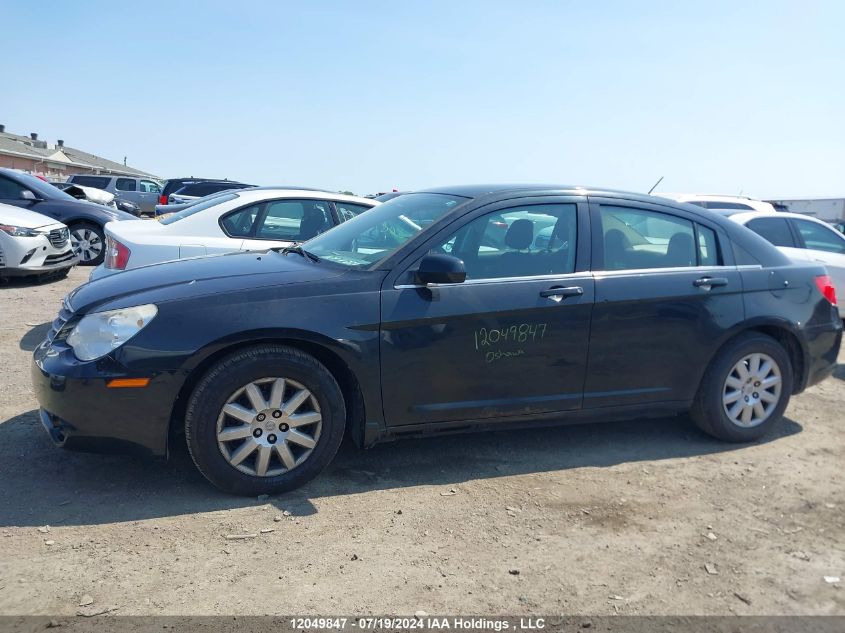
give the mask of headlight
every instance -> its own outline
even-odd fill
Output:
[[[157,315],[157,308],[153,303],[129,308],[94,313],[84,316],[68,336],[66,341],[73,348],[75,356],[81,361],[90,361],[101,357],[124,344],[148,324]]]
[[[34,237],[40,235],[41,233],[34,229],[9,225],[0,224],[0,230],[12,236],[19,237]]]

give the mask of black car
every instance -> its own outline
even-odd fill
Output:
[[[178,194],[193,198],[203,197],[215,193],[231,189],[252,187],[253,185],[228,180],[197,178],[180,178],[176,179],[171,179],[166,182],[159,197],[159,205],[166,205],[174,203],[169,197],[173,194]]]
[[[55,219],[65,224],[70,230],[71,243],[82,265],[98,265],[104,260],[105,253],[104,225],[109,221],[137,219],[128,213],[96,204],[79,200],[45,181],[29,174],[11,169],[0,168],[0,202],[28,209]]]
[[[459,186],[406,194],[370,210],[301,245],[277,250],[180,261],[140,268],[86,284],[69,294],[46,340],[35,351],[32,375],[43,424],[56,444],[68,447],[131,450],[166,456],[170,431],[183,431],[198,469],[219,488],[242,495],[290,490],[313,478],[332,458],[346,432],[361,446],[404,436],[481,427],[667,415],[689,411],[700,428],[722,440],[744,443],[759,438],[779,421],[790,397],[832,374],[843,332],[833,288],[822,266],[791,262],[767,241],[734,222],[700,208],[636,194],[556,186]]]

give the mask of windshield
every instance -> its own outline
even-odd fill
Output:
[[[77,200],[65,192],[42,180],[29,174],[21,172],[18,172],[13,175],[20,181],[20,183],[41,197],[46,199],[59,200],[70,200],[76,202]]]
[[[335,263],[354,268],[363,268],[383,259],[394,252],[435,221],[468,199],[459,196],[431,193],[413,193],[397,197],[360,215],[305,243],[304,247],[308,252]]]
[[[161,224],[167,225],[178,221],[218,204],[232,200],[238,197],[235,193],[224,193],[211,195],[196,202],[178,212],[164,217],[159,220]]]

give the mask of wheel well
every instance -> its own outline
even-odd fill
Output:
[[[262,344],[280,344],[296,348],[312,356],[325,366],[338,383],[342,391],[347,412],[347,433],[360,446],[362,442],[365,413],[363,398],[357,378],[344,361],[334,352],[320,344],[296,339],[276,338],[262,338],[234,344],[217,351],[206,358],[190,372],[177,397],[171,414],[169,440],[177,433],[181,432],[188,400],[196,385],[207,371],[222,358],[238,350]]]
[[[729,339],[722,347],[728,344],[741,334],[752,332],[760,333],[776,340],[785,350],[790,361],[792,367],[794,379],[793,382],[793,393],[798,393],[803,390],[803,381],[805,360],[802,348],[797,337],[786,328],[774,325],[756,325],[741,332]]]

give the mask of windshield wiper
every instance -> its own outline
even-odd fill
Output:
[[[272,249],[277,251],[284,255],[288,253],[295,253],[300,255],[314,262],[319,262],[321,258],[308,251],[303,249],[301,245],[297,244],[293,244],[295,245],[280,248],[276,248]]]

